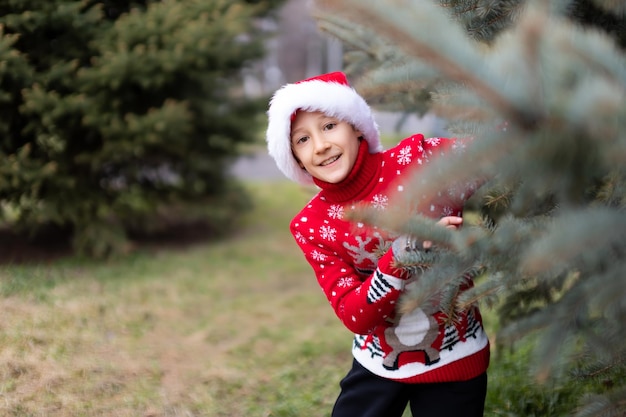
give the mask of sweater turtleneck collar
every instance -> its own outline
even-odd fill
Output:
[[[332,203],[345,203],[359,201],[366,197],[373,189],[377,183],[377,179],[381,169],[381,163],[382,153],[370,154],[367,141],[361,140],[357,157],[354,165],[350,173],[345,179],[338,183],[330,183],[314,178],[315,184],[322,189],[321,195],[328,201]]]

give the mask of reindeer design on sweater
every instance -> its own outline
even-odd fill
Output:
[[[385,329],[385,336],[387,344],[393,349],[383,360],[383,365],[386,369],[393,370],[398,369],[399,357],[403,352],[414,352],[421,351],[424,353],[426,365],[431,365],[438,362],[440,358],[439,350],[432,345],[438,337],[439,333],[439,324],[434,316],[437,311],[436,306],[427,303],[427,305],[400,316],[396,325]]]
[[[377,251],[386,250],[390,246],[379,232],[374,232],[372,237],[367,235],[364,239],[362,236],[356,236],[355,239],[358,245],[351,245],[347,242],[343,242],[343,245],[351,256],[352,256],[355,269],[360,273],[368,275],[373,272],[373,267],[378,261],[380,254],[376,253]],[[375,251],[368,250],[368,245],[373,242],[374,238],[377,238],[376,249]],[[365,265],[371,265],[366,268],[362,267]]]
[[[385,338],[387,343],[393,350],[383,359],[383,366],[390,370],[398,369],[398,359],[401,353],[412,351],[423,351],[425,355],[425,364],[430,365],[439,361],[439,350],[431,346],[439,336],[439,325],[433,314],[438,311],[434,305],[429,307],[418,308],[409,313],[400,316],[396,325],[385,330]],[[369,273],[362,266],[368,263],[375,265],[378,259],[378,253],[367,249],[376,239],[377,249],[389,247],[380,233],[376,232],[371,236],[364,237],[356,236],[356,245],[351,245],[346,242],[342,244],[350,253],[354,261],[355,268],[360,272]],[[378,273],[372,285],[368,290],[368,302],[373,303],[383,298],[388,292],[392,290],[392,286],[386,283],[382,274]]]

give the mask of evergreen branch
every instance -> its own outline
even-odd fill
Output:
[[[438,250],[437,261],[432,263],[429,268],[425,269],[421,275],[416,276],[417,284],[408,287],[402,296],[398,307],[400,312],[405,313],[431,302],[436,301],[442,312],[446,312],[453,318],[456,312],[465,310],[467,306],[458,303],[458,297],[461,288],[465,289],[469,287],[471,281],[479,268],[470,266],[471,262],[460,258],[453,253],[445,250]]]
[[[348,48],[355,48],[360,51],[367,53],[377,60],[397,59],[399,55],[366,27],[336,15],[326,14],[314,9],[311,14],[317,20],[319,29],[323,32],[330,34],[342,40]]]
[[[501,282],[497,278],[488,280],[465,291],[459,298],[459,304],[463,306],[469,306],[477,304],[481,302],[486,302],[492,306],[496,303],[493,297],[498,297],[503,293],[505,288],[502,282]],[[481,278],[478,275],[475,280]]]
[[[573,260],[594,258],[599,259],[603,258],[607,250],[615,245],[624,246],[624,230],[626,230],[626,220],[622,213],[599,207],[563,213],[552,221],[545,232],[523,256],[521,265],[524,271],[529,274],[534,274],[572,264]]]
[[[400,93],[405,96],[409,90],[421,95],[423,90],[437,81],[438,75],[431,67],[418,62],[411,61],[407,63],[401,62],[391,68],[380,68],[369,71],[357,82],[355,87],[366,96],[380,101],[389,102],[394,100],[394,93]]]
[[[626,208],[626,173],[617,169],[614,169],[605,176],[601,181],[596,191],[595,198],[598,202],[604,205],[621,209]]]
[[[623,417],[626,413],[626,387],[621,387],[606,394],[586,394],[582,400],[583,404],[576,412],[575,417]]]
[[[489,192],[486,195],[484,202],[486,206],[496,209],[500,209],[504,208],[509,207],[512,199],[514,195],[514,191],[506,186],[501,189],[491,188]]]
[[[515,18],[524,2],[524,0],[511,0],[495,2],[491,2],[489,7],[485,7],[484,2],[477,0],[440,0],[439,5],[444,8],[450,9],[450,13],[452,17],[460,21],[466,28],[468,34],[473,37],[484,42],[490,42],[500,32],[508,27]]]
[[[503,89],[500,77],[485,67],[477,68],[475,63],[483,61],[476,45],[470,42],[464,42],[462,33],[439,8],[427,2],[419,1],[404,1],[403,7],[390,9],[383,3],[372,0],[348,0],[340,2],[329,0],[323,0],[319,2],[324,8],[348,16],[355,21],[366,21],[371,28],[385,37],[392,43],[409,55],[419,57],[437,69],[446,77],[471,86],[475,91],[495,108],[499,109],[506,118],[519,126],[530,128],[537,124],[537,115],[527,107],[518,107],[500,93]],[[434,45],[431,35],[435,32],[435,28],[446,28],[438,31],[440,43]],[[428,38],[431,42],[423,41]]]
[[[571,369],[574,359],[577,369],[605,370],[607,361],[623,358],[626,250],[624,210],[626,203],[626,107],[626,62],[623,33],[610,38],[611,31],[579,14],[590,5],[613,0],[566,0],[548,3],[537,0],[448,0],[439,2],[457,21],[451,22],[424,1],[397,1],[394,9],[370,0],[322,4],[349,19],[368,23],[368,31],[382,34],[381,42],[397,52],[390,61],[369,64],[377,69],[363,69],[364,91],[381,95],[389,92],[391,100],[402,97],[401,89],[437,88],[431,99],[436,112],[452,120],[451,127],[463,138],[473,138],[466,150],[426,162],[398,195],[391,196],[390,210],[369,213],[369,225],[386,226],[400,235],[409,232],[435,236],[441,251],[439,260],[413,264],[418,281],[401,298],[399,308],[411,309],[426,302],[438,302],[451,321],[459,310],[482,300],[497,306],[503,330],[498,335],[506,341],[519,340],[538,330],[534,365],[541,379],[565,376],[555,370]],[[413,219],[410,212],[424,212],[425,205],[467,178],[489,179],[472,198],[482,203],[480,224],[465,228],[449,236],[436,234],[428,220]],[[622,387],[592,401],[604,405],[584,415],[624,415],[626,390]],[[474,264],[487,266],[489,273],[480,276],[480,284],[461,293],[463,269]],[[467,39],[467,32],[489,44],[478,45]],[[423,66],[429,65],[441,75],[433,77]],[[624,16],[610,27],[624,27]],[[503,33],[508,19],[515,25]],[[460,22],[465,30],[453,27]]]
[[[432,110],[442,118],[450,120],[451,125],[447,128],[454,133],[463,134],[471,133],[475,137],[480,137],[482,132],[487,129],[493,129],[493,121],[498,119],[497,113],[489,106],[467,86],[448,81],[444,84],[438,83],[436,90],[431,93],[433,101]],[[477,124],[476,128],[471,129],[456,127],[462,123],[466,124],[471,122]]]
[[[598,368],[591,372],[586,373],[581,377],[588,378],[596,378],[626,364],[626,358],[622,357],[615,361]]]

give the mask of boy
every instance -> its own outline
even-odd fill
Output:
[[[267,140],[269,153],[286,176],[300,184],[316,184],[320,190],[290,223],[291,232],[314,271],[320,285],[336,314],[345,326],[355,334],[352,349],[354,358],[352,368],[341,382],[341,392],[332,411],[332,417],[401,417],[408,403],[414,417],[477,417],[483,415],[489,357],[489,342],[483,330],[481,316],[476,307],[464,312],[455,323],[449,324],[437,306],[424,306],[401,316],[395,313],[396,302],[404,289],[420,282],[393,266],[396,260],[402,262],[403,253],[415,245],[410,238],[390,236],[381,230],[343,220],[345,212],[358,203],[367,203],[384,211],[392,193],[401,192],[409,170],[449,150],[452,141],[439,138],[424,139],[423,135],[414,135],[401,141],[396,147],[383,152],[377,125],[366,102],[349,84],[343,72],[333,72],[283,86],[273,95],[268,112]],[[440,218],[439,224],[454,229],[462,224],[462,203],[431,203],[429,216]],[[385,247],[389,247],[381,257],[379,250]]]

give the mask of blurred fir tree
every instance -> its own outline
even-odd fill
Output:
[[[403,298],[402,309],[409,310],[436,296],[452,319],[455,311],[475,302],[498,307],[502,328],[497,341],[513,341],[532,335],[538,336],[533,365],[539,380],[573,377],[581,383],[592,378],[603,382],[571,412],[579,416],[623,416],[626,412],[626,278],[626,71],[625,36],[626,2],[606,0],[429,1],[321,0],[316,15],[321,29],[341,39],[347,45],[346,69],[357,81],[356,86],[371,102],[421,112],[430,108],[449,122],[449,131],[467,144],[462,151],[428,164],[413,180],[410,189],[395,198],[396,207],[385,212],[363,208],[352,214],[355,218],[401,233],[413,234],[436,242],[439,253],[435,265],[420,276],[421,285]],[[439,230],[427,217],[408,211],[418,201],[445,198],[445,189],[475,181],[484,183],[472,199],[482,211],[482,218],[458,231]],[[476,287],[460,296],[458,289],[468,277],[475,277]]]
[[[282,1],[276,0],[263,1],[221,0],[135,1],[101,0],[37,0],[20,2],[0,0],[0,107],[3,116],[0,122],[0,203],[12,209],[14,228],[35,234],[52,223],[69,232],[78,251],[97,256],[123,251],[131,233],[154,233],[197,221],[209,224],[215,231],[232,222],[243,205],[242,192],[226,176],[226,168],[238,151],[238,145],[254,140],[266,102],[246,99],[241,92],[241,69],[264,54],[262,33],[257,20],[271,13]]]

